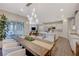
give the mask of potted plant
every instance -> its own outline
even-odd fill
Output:
[[[3,14],[4,15],[0,15],[0,43],[4,38],[5,40],[7,29],[7,19],[5,15]]]
[[[31,42],[32,41],[34,40],[32,37],[28,36],[26,36],[25,39]]]

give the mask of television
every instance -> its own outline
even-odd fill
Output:
[[[52,29],[57,29],[54,27],[52,27]]]
[[[34,31],[36,30],[36,27],[34,27],[30,28]]]

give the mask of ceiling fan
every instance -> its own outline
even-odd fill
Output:
[[[28,7],[32,5],[32,3],[27,3],[26,6]]]

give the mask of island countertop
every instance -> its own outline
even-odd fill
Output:
[[[70,33],[71,35],[75,35],[79,37],[79,34],[77,33]]]

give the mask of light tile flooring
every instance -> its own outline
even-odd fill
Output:
[[[55,45],[52,51],[52,55],[55,56],[73,56],[74,55],[71,50],[70,43],[69,45],[69,40],[61,37],[59,37],[58,40],[57,40]]]

